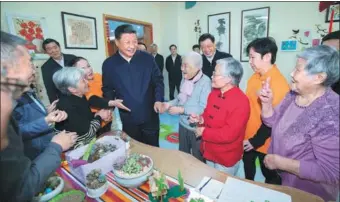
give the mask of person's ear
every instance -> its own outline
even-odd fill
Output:
[[[319,73],[314,76],[314,81],[316,84],[320,84],[324,83],[327,78],[327,75],[324,73]]]
[[[271,53],[267,53],[262,57],[265,62],[271,62],[272,54]]]
[[[73,94],[78,92],[78,90],[77,89],[72,87],[68,87],[68,91],[72,93]]]

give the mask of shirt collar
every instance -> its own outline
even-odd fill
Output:
[[[263,81],[267,79],[268,77],[272,77],[278,70],[276,64],[273,64],[271,68],[263,75],[262,75],[258,73],[257,74],[257,78]]]
[[[132,58],[128,58],[123,55],[120,51],[118,51],[121,57],[125,60],[130,63],[130,62]]]

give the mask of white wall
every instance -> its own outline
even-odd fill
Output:
[[[1,30],[8,31],[8,27],[7,20],[5,16],[5,12],[12,13],[28,16],[39,16],[46,17],[49,35],[47,37],[56,39],[61,45],[62,51],[65,53],[70,53],[87,58],[91,63],[95,71],[101,73],[101,67],[103,62],[106,57],[104,40],[103,19],[103,14],[108,14],[148,22],[153,24],[154,39],[160,46],[162,45],[160,32],[161,28],[160,23],[161,23],[160,16],[160,4],[156,2],[76,2],[1,2]],[[64,42],[61,15],[61,11],[88,16],[96,18],[97,28],[98,50],[64,49]]]
[[[236,59],[240,60],[241,27],[241,10],[270,6],[269,35],[275,38],[278,46],[282,40],[288,39],[292,33],[292,29],[311,29],[315,32],[316,31],[315,24],[321,24],[323,28],[328,28],[329,24],[324,23],[325,19],[325,10],[322,14],[318,10],[318,6],[319,2],[199,2],[191,9],[185,11],[184,2],[179,2],[178,10],[173,17],[176,17],[178,25],[177,29],[179,34],[178,39],[174,37],[174,43],[178,43],[180,49],[180,53],[184,53],[191,50],[192,45],[197,43],[196,34],[194,31],[194,23],[198,18],[201,22],[202,33],[207,32],[207,17],[209,14],[213,14],[225,12],[231,12],[231,53]],[[289,79],[289,74],[295,64],[295,57],[297,52],[283,52],[279,51],[277,57],[277,64],[280,69],[287,79]],[[245,89],[247,80],[253,73],[248,63],[243,63],[245,72],[244,76],[240,85],[241,89]],[[164,46],[170,45],[169,39],[173,37],[173,33],[166,32],[162,37]],[[338,29],[339,25],[334,24],[333,29]]]
[[[241,25],[241,10],[270,6],[270,14],[269,35],[275,38],[279,47],[280,40],[286,40],[292,33],[291,29],[311,29],[315,32],[315,24],[321,24],[323,28],[328,29],[329,24],[324,23],[325,17],[325,12],[321,13],[318,10],[318,2],[199,2],[191,9],[185,10],[184,2],[21,2],[19,7],[17,2],[1,2],[1,29],[7,31],[7,22],[5,16],[5,12],[14,13],[18,13],[22,15],[43,16],[47,18],[49,37],[54,38],[59,41],[64,52],[82,56],[88,58],[96,72],[101,72],[101,65],[106,56],[104,43],[103,24],[102,14],[107,14],[140,20],[152,23],[154,31],[154,42],[158,44],[159,48],[159,53],[166,57],[170,54],[168,48],[170,44],[177,44],[179,54],[184,54],[191,50],[192,45],[197,43],[196,33],[194,31],[194,23],[198,18],[201,22],[202,33],[207,32],[207,15],[225,12],[231,12],[231,53],[236,59],[240,59]],[[98,50],[64,49],[64,44],[61,17],[61,11],[94,17],[97,19]],[[295,58],[296,52],[284,52],[278,51],[277,63],[283,74],[289,79],[289,74],[295,63]],[[245,90],[247,80],[253,73],[248,63],[243,63],[245,71],[240,87]],[[166,70],[164,70],[165,91],[166,99],[168,96],[168,78]],[[338,28],[338,25],[333,25],[334,29]]]

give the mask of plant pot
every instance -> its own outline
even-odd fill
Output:
[[[45,202],[50,200],[57,195],[62,192],[62,191],[64,187],[64,182],[62,178],[55,176],[57,177],[52,177],[54,178],[58,178],[60,183],[59,184],[53,191],[47,194],[41,196],[35,197],[33,199],[34,202]]]
[[[95,189],[93,189],[87,188],[87,196],[91,198],[98,198],[104,194],[107,190],[109,186],[108,182],[107,182],[99,188]]]

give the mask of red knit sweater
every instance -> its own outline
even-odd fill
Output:
[[[250,112],[250,105],[247,97],[237,86],[223,93],[218,89],[214,89],[209,96],[207,105],[203,114],[205,128],[202,135],[201,151],[205,159],[229,167],[233,166],[242,158],[243,152],[243,142],[245,135],[245,131]]]

